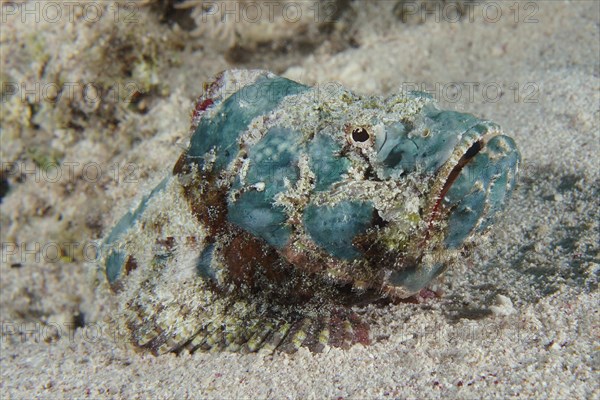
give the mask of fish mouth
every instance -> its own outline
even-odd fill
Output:
[[[393,298],[407,298],[417,293],[430,282],[444,271],[450,262],[444,257],[448,254],[442,249],[432,239],[443,225],[439,223],[444,217],[447,212],[443,203],[447,193],[458,178],[465,167],[485,147],[486,141],[484,137],[475,137],[466,144],[459,145],[459,151],[453,152],[449,159],[440,169],[433,184],[429,210],[425,214],[426,227],[414,251],[413,255],[402,259],[403,268],[389,271],[384,280],[383,291]]]
[[[465,167],[485,146],[486,140],[482,138],[473,142],[458,160],[447,175],[441,188],[434,197],[435,200],[429,214],[428,212],[429,217],[427,221],[427,228],[424,235],[424,242],[421,247],[424,247],[431,237],[435,229],[434,225],[438,222],[443,215],[443,202],[446,195]]]
[[[515,186],[520,157],[513,139],[502,134],[497,126],[486,123],[474,127],[465,134],[463,144],[448,162],[442,167],[431,192],[429,208],[423,246],[425,249],[433,235],[441,229],[445,231],[444,245],[448,248],[458,249],[473,232],[482,231],[490,225],[496,213],[500,210]],[[474,136],[472,131],[480,133]]]
[[[420,242],[414,249],[412,261],[402,260],[408,265],[400,270],[390,271],[384,282],[384,290],[394,296],[402,298],[415,294],[451,265],[457,261],[465,244],[485,230],[493,221],[514,189],[520,161],[520,156],[512,139],[502,134],[498,127],[490,123],[484,122],[463,134],[461,141],[451,156],[436,174],[430,190],[429,205],[423,214],[426,225]]]

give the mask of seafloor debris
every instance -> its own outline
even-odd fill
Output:
[[[369,328],[351,307],[387,298],[406,298],[418,292],[461,257],[464,246],[484,234],[514,188],[520,157],[513,140],[501,133],[499,126],[463,113],[439,110],[431,98],[422,93],[399,93],[386,98],[357,95],[335,84],[311,88],[264,71],[233,70],[224,72],[207,85],[193,112],[190,145],[174,165],[173,172],[117,223],[104,240],[101,269],[118,299],[122,324],[137,346],[159,353],[186,349],[243,351],[270,350],[294,351],[303,345],[316,352],[327,346],[344,347],[370,341]]]

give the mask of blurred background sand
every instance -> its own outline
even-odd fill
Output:
[[[468,1],[283,1],[267,3],[148,0],[135,2],[2,2],[0,53],[2,94],[0,121],[2,173],[0,295],[2,328],[0,392],[3,398],[166,398],[182,396],[208,398],[416,398],[447,397],[600,398],[600,317],[598,312],[600,160],[600,3],[593,1],[472,2]],[[429,91],[446,108],[470,112],[498,123],[516,140],[523,157],[520,184],[504,216],[486,243],[434,286],[443,296],[417,304],[367,308],[364,312],[373,325],[374,345],[314,354],[304,350],[292,355],[257,356],[222,353],[155,357],[137,353],[98,327],[112,311],[109,298],[92,293],[85,244],[102,236],[131,203],[170,171],[188,138],[190,110],[206,79],[229,67],[267,69],[310,85],[337,81],[359,93],[386,94],[400,89]]]

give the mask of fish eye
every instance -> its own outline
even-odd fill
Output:
[[[371,145],[373,143],[374,135],[372,134],[369,126],[345,125],[344,130],[347,140],[350,144],[355,145],[359,147],[363,147]]]
[[[365,128],[361,127],[352,130],[351,135],[353,141],[356,142],[362,143],[367,141],[368,140],[370,136],[368,132]]]

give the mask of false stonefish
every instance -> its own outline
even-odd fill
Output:
[[[135,345],[158,354],[170,351],[222,350],[247,352],[280,350],[291,353],[303,345],[313,351],[370,342],[369,326],[356,312],[356,307],[384,299],[398,299],[412,296],[464,256],[464,247],[486,232],[514,189],[520,157],[513,140],[502,133],[498,125],[460,112],[439,110],[430,96],[417,92],[394,94],[386,98],[360,95],[334,84],[309,87],[265,71],[230,70],[219,74],[204,90],[193,111],[189,146],[174,164],[173,171],[119,221],[102,242],[101,269],[117,299],[122,327]]]

